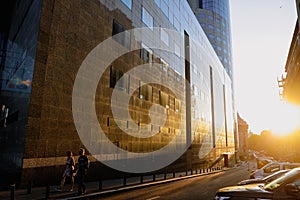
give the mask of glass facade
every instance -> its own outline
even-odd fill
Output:
[[[4,11],[4,16],[1,12],[1,21],[10,22],[6,29],[1,30],[1,34],[5,35],[1,42],[5,45],[1,45],[0,70],[0,103],[1,107],[0,144],[0,159],[6,164],[0,166],[5,168],[0,170],[6,174],[1,173],[0,176],[8,180],[12,177],[6,177],[6,175],[11,173],[13,178],[17,174],[22,167],[24,155],[25,139],[27,134],[28,119],[30,104],[30,97],[32,89],[32,84],[35,62],[37,44],[39,28],[41,5],[40,1],[19,1],[10,1],[11,10],[9,12],[13,13],[10,15]],[[4,2],[0,2],[0,7],[4,8],[9,5]]]
[[[232,79],[233,76],[232,55],[231,38],[230,21],[229,4],[229,0],[200,0],[202,1],[194,0],[188,0],[189,3],[194,13],[206,34],[214,48],[219,58],[227,72]]]
[[[92,162],[89,180],[95,179],[100,172],[106,179],[119,174],[103,164],[127,161],[124,165],[129,165],[137,158],[169,147],[175,155],[182,146],[186,149],[174,160],[166,165],[163,170],[189,170],[195,167],[206,168],[215,165],[223,165],[219,158],[226,152],[235,152],[233,127],[234,127],[231,79],[227,69],[223,67],[213,46],[220,47],[222,52],[232,52],[228,49],[224,50],[221,44],[229,44],[224,33],[226,24],[220,30],[212,23],[206,23],[216,43],[210,43],[187,1],[173,0],[154,0],[150,1],[134,0],[91,0],[81,1],[65,0],[63,1],[43,1],[39,4],[35,1],[29,1],[37,4],[34,10],[42,15],[34,16],[35,22],[30,33],[35,33],[30,40],[30,51],[21,45],[29,38],[20,38],[13,51],[21,61],[4,67],[17,66],[11,70],[17,73],[2,74],[2,82],[1,99],[8,92],[25,95],[28,101],[21,106],[28,111],[24,118],[17,117],[16,122],[0,128],[7,131],[23,126],[22,138],[24,145],[18,153],[19,165],[22,169],[22,181],[34,180],[36,184],[46,182],[57,181],[56,176],[60,176],[61,170],[57,170],[58,165],[63,167],[66,150],[77,152],[78,147],[85,146]],[[83,64],[89,64],[89,70],[78,80],[85,80],[87,84],[76,92],[75,87]],[[117,58],[109,62],[98,81],[94,80],[106,58],[110,58],[113,54],[119,54]],[[217,11],[221,16],[217,19],[210,15],[206,15],[208,22],[213,21],[221,25],[224,20],[221,14],[227,12],[221,9]],[[150,66],[143,78],[133,71],[139,66]],[[108,40],[119,48],[115,49],[110,46],[103,51],[96,49]],[[11,95],[12,103],[7,107],[16,109],[20,99],[18,95]],[[11,87],[10,81],[21,80],[21,86]],[[74,101],[74,94],[80,94],[79,102]],[[160,154],[165,160],[171,155]],[[98,134],[97,129],[102,129],[104,135]],[[16,136],[10,136],[9,140],[16,141]],[[148,81],[148,77],[154,77],[155,82]],[[14,74],[23,76],[14,80]],[[93,97],[93,103],[88,103],[89,97]],[[86,108],[94,110],[95,116],[88,110]],[[41,167],[43,172],[35,173]],[[89,93],[92,87],[95,94]],[[121,112],[115,114],[114,108]],[[106,146],[109,142],[114,145]],[[215,35],[216,31],[222,35]],[[53,177],[46,176],[53,173]],[[149,132],[151,135],[142,135]],[[91,120],[96,116],[96,121]],[[15,16],[16,20],[22,20]],[[79,112],[80,117],[76,118]]]

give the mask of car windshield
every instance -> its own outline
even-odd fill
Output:
[[[280,178],[276,179],[268,184],[264,186],[264,189],[270,191],[272,191],[278,188],[279,187],[285,182],[292,177],[298,174],[299,174],[299,169],[292,170],[288,172],[282,176]]]
[[[263,178],[262,180],[269,180],[271,178],[275,179],[276,177],[280,177],[281,176],[289,170],[282,170],[277,172],[276,172]]]

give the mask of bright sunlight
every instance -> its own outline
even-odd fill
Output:
[[[285,135],[293,132],[297,130],[300,126],[300,107],[295,105],[284,102],[282,102],[282,104],[275,109],[277,110],[273,112],[274,116],[269,119],[269,123],[273,125],[270,131],[274,134],[277,135]]]

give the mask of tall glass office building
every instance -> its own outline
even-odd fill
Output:
[[[217,54],[224,67],[231,78],[232,78],[233,74],[232,58],[231,35],[230,23],[229,0],[188,0],[189,3],[195,15],[198,20]]]
[[[66,151],[73,151],[77,157],[78,148],[84,147],[91,162],[87,180],[107,179],[137,173],[187,171],[234,164],[235,149],[232,84],[232,80],[226,71],[190,7],[187,1],[175,0],[67,0],[59,1],[37,0],[15,0],[10,2],[8,13],[0,15],[2,20],[11,22],[1,31],[1,94],[0,158],[5,165],[0,164],[0,172],[16,174],[20,184],[58,184],[65,162]],[[0,8],[7,7],[6,1],[0,1]]]

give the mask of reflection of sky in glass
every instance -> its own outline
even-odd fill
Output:
[[[220,15],[227,20],[231,20],[229,18],[229,4],[228,0],[202,0],[203,4],[203,9],[210,10]]]
[[[130,10],[132,7],[132,0],[121,0]]]
[[[30,92],[31,88],[32,76],[33,78],[34,59],[29,55],[27,55],[27,51],[18,46],[18,45],[11,42],[8,42],[8,48],[9,50],[7,54],[4,70],[2,76],[4,81],[2,83],[2,90],[15,91],[26,92]]]
[[[9,36],[10,40],[7,41],[5,61],[2,74],[2,83],[1,90],[16,92],[21,92],[30,93],[35,61],[37,42],[39,30],[40,15],[41,1],[34,1],[31,5],[26,5],[30,7],[30,12],[23,16],[18,16],[19,18],[23,17],[22,25],[18,25],[18,31],[14,30],[13,26],[17,26],[17,17],[12,17],[11,22],[12,20],[13,25],[10,31]],[[16,12],[21,14],[20,10],[25,9],[20,7],[21,8],[16,8]]]

